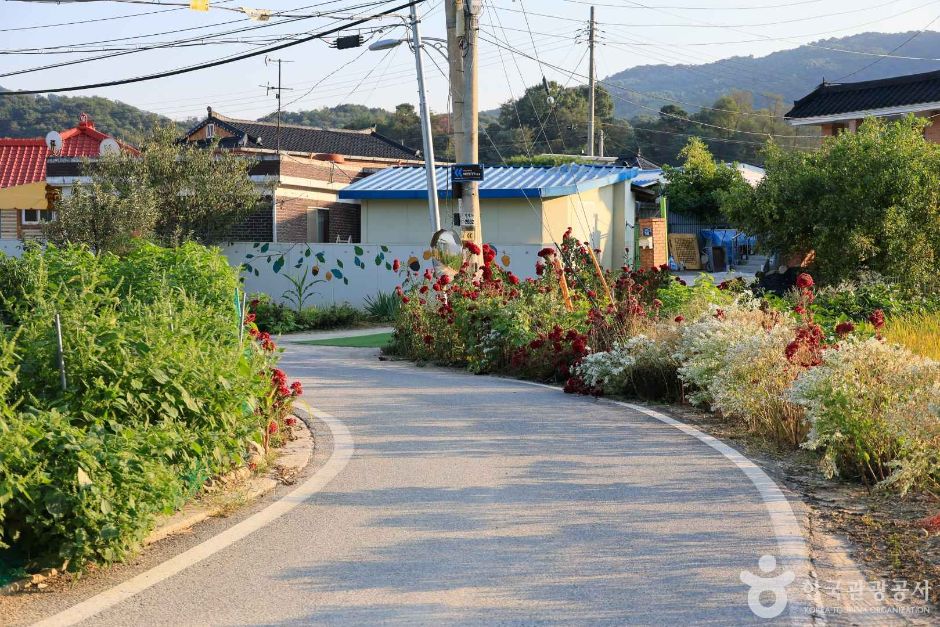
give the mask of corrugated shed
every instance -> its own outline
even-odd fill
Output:
[[[479,187],[480,198],[536,197],[554,197],[567,195],[632,179],[638,170],[634,168],[573,164],[551,167],[519,166],[486,166],[484,173],[484,180]],[[395,167],[388,168],[354,183],[339,192],[340,199],[394,199],[427,198],[426,171],[420,167]],[[451,198],[450,167],[438,166],[435,172],[440,198]]]

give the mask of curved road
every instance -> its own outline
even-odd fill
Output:
[[[289,345],[282,365],[291,377],[302,379],[310,404],[344,422],[356,448],[346,467],[317,494],[249,536],[87,620],[85,624],[101,625],[466,623],[489,624],[525,623],[720,625],[769,624],[749,611],[741,570],[759,573],[758,558],[779,551],[773,525],[761,495],[747,474],[707,444],[634,410],[513,381],[377,360],[374,350]],[[771,624],[790,622],[786,613]]]

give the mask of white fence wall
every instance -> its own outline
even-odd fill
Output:
[[[406,279],[408,271],[422,273],[431,266],[430,252],[424,245],[326,244],[278,244],[257,242],[253,243],[235,243],[221,248],[232,266],[242,267],[247,293],[266,293],[278,302],[289,302],[284,297],[285,292],[294,289],[290,279],[304,281],[310,286],[305,305],[314,306],[347,303],[358,307],[363,305],[366,298],[381,292],[391,292]],[[535,276],[535,266],[540,245],[496,245],[497,252],[496,263],[512,271],[522,279]],[[23,250],[19,240],[0,240],[0,252],[17,257]],[[401,264],[397,273],[392,267],[396,258]]]
[[[391,292],[406,279],[408,271],[422,273],[431,266],[429,250],[423,245],[321,244],[236,243],[222,248],[232,266],[242,266],[247,293],[266,293],[278,302],[287,302],[283,295],[294,288],[290,279],[312,283],[312,294],[305,304],[316,306],[347,303],[357,307],[363,305],[366,297],[382,292]],[[537,254],[541,247],[537,245],[497,245],[497,263],[523,278],[534,276]],[[396,258],[400,263],[399,272],[393,270]]]
[[[12,239],[0,239],[0,253],[9,256],[19,256],[22,252],[22,243],[20,240]]]

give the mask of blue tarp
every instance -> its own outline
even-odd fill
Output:
[[[717,271],[714,261],[712,248],[723,248],[725,252],[725,260],[728,265],[738,265],[740,261],[739,249],[744,246],[752,248],[756,245],[756,237],[746,235],[735,229],[707,229],[699,232],[704,241],[704,248],[708,254],[713,270]]]

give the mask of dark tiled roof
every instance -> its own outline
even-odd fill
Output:
[[[647,159],[638,153],[627,153],[618,157],[619,164],[628,167],[637,167],[641,169],[659,169],[659,165]]]
[[[420,158],[420,151],[407,147],[372,130],[363,131],[326,129],[286,124],[280,124],[280,148],[286,151],[308,153],[335,153],[350,157],[360,157],[397,160],[415,160]],[[277,124],[269,122],[262,122],[229,118],[213,112],[211,117],[206,119],[190,131],[188,136],[209,122],[213,122],[240,136],[247,135],[247,140],[242,145],[275,149],[277,145]]]
[[[852,83],[835,84],[823,83],[812,92],[794,103],[794,107],[786,114],[785,118],[794,119],[835,115],[860,111],[895,107],[914,106],[919,104],[940,101],[940,70],[932,72]]]

